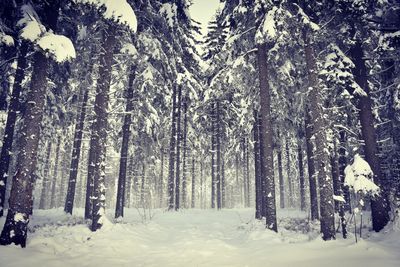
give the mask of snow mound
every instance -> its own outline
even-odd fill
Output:
[[[59,63],[67,61],[76,57],[75,49],[70,39],[64,36],[51,33],[47,33],[37,41],[38,46],[44,50],[44,51],[49,53],[54,60]]]
[[[372,194],[379,194],[380,188],[372,181],[373,173],[370,166],[359,154],[355,155],[353,164],[346,167],[345,170],[345,184],[349,186],[357,193]]]

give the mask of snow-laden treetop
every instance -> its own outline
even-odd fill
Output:
[[[67,61],[76,57],[75,49],[70,39],[62,35],[54,34],[51,30],[47,31],[46,27],[41,23],[34,9],[31,5],[28,4],[21,7],[22,17],[17,23],[17,26],[22,28],[19,35],[21,38],[31,42],[44,51],[46,55],[52,58],[59,63]]]
[[[135,14],[131,6],[124,0],[73,0],[77,3],[86,4],[92,5],[97,8],[103,8],[106,10],[101,14],[105,19],[109,19],[118,23],[126,26],[133,32],[137,32],[137,19]]]
[[[354,158],[353,164],[346,167],[345,170],[345,184],[352,188],[357,193],[370,194],[374,195],[379,193],[380,189],[376,184],[372,181],[373,173],[369,164],[357,153]]]

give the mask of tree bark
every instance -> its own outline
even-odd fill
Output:
[[[378,232],[383,229],[390,219],[389,215],[388,194],[386,191],[386,186],[382,182],[382,173],[380,164],[380,160],[377,154],[378,152],[378,148],[375,129],[374,126],[374,118],[372,110],[372,101],[368,84],[367,73],[367,68],[365,63],[364,54],[361,42],[357,41],[350,50],[351,56],[355,65],[353,72],[356,82],[364,91],[367,95],[356,94],[358,101],[359,115],[362,137],[364,141],[364,151],[366,160],[369,164],[374,174],[374,183],[380,187],[382,191],[380,195],[375,197],[371,201],[372,223],[374,231]]]
[[[66,213],[72,214],[74,202],[76,183],[81,152],[83,132],[86,114],[87,104],[89,96],[89,90],[87,87],[84,92],[83,98],[82,100],[81,109],[79,117],[76,122],[75,129],[71,160],[69,178],[68,183],[66,199],[64,209]]]
[[[129,141],[131,133],[130,129],[132,121],[131,117],[131,113],[133,109],[134,91],[133,84],[135,79],[135,75],[136,67],[132,65],[130,71],[128,86],[126,94],[126,105],[124,121],[122,132],[123,132],[121,149],[120,156],[119,176],[118,181],[117,196],[116,203],[115,218],[124,217],[125,197],[126,178],[127,170],[128,153],[129,145]]]
[[[174,190],[175,186],[175,171],[176,149],[177,135],[176,131],[177,105],[177,90],[176,86],[179,86],[174,84],[173,88],[172,101],[171,127],[171,132],[169,152],[169,163],[168,186],[168,210],[173,210],[175,206]]]
[[[218,100],[216,103],[216,148],[217,152],[216,167],[216,183],[217,189],[216,187],[217,193],[217,209],[221,209],[222,207],[221,185],[221,135],[220,114],[220,104]]]
[[[264,156],[261,163],[264,167],[265,172],[262,174],[265,176],[266,212],[266,228],[278,232],[277,225],[275,195],[275,187],[273,159],[273,132],[271,116],[271,101],[267,64],[267,48],[265,43],[258,45],[257,57],[259,73],[260,89],[260,96],[261,132],[263,136],[263,140],[261,148]]]
[[[195,208],[195,199],[196,193],[195,195],[196,190],[196,186],[195,171],[195,161],[194,154],[193,152],[192,159],[192,181],[191,194],[192,192],[191,201],[191,207],[192,209]]]
[[[39,209],[46,209],[48,202],[48,192],[50,188],[50,184],[49,186],[50,181],[49,177],[50,169],[50,159],[52,144],[50,140],[49,140],[47,144],[47,147],[45,161],[44,166],[45,164],[42,180],[42,188],[39,206]]]
[[[256,207],[255,218],[258,219],[262,219],[262,199],[261,201],[262,195],[261,177],[260,164],[260,155],[259,124],[259,120],[258,111],[254,109],[253,114],[254,118],[253,131],[254,153],[254,159],[255,181],[255,190],[256,202],[255,200]]]
[[[312,134],[315,139],[315,160],[318,178],[320,197],[320,215],[322,238],[325,240],[335,239],[334,212],[333,190],[332,179],[329,175],[328,170],[330,164],[329,159],[325,128],[326,124],[324,116],[323,101],[321,94],[320,96],[321,90],[318,80],[317,66],[313,48],[307,31],[304,29],[303,36],[305,45],[304,49],[308,75],[309,85],[310,113],[313,124],[313,130]]]
[[[281,147],[279,147],[277,152],[278,168],[279,183],[280,193],[280,207],[281,209],[285,208],[285,189],[283,176],[282,165],[282,156]]]
[[[176,169],[175,190],[175,210],[179,210],[180,208],[180,165],[181,161],[180,157],[181,145],[182,136],[181,129],[181,119],[182,97],[182,86],[180,85],[178,89],[177,106],[177,132],[176,153]]]
[[[182,149],[183,153],[182,168],[182,206],[187,209],[187,169],[186,165],[187,161],[187,123],[188,125],[187,113],[188,105],[187,100],[188,102],[187,96],[185,96],[183,102],[183,110],[184,120],[183,122],[184,126],[182,140],[183,138],[183,145]]]
[[[305,211],[306,209],[305,190],[305,182],[304,173],[303,158],[302,145],[300,140],[298,143],[298,163],[299,173],[300,191],[300,207],[302,211]]]
[[[215,131],[216,133],[215,127],[216,129],[215,112],[215,105],[214,103],[212,109],[211,122],[212,126],[211,135],[211,174],[212,181],[211,186],[211,208],[213,209],[215,208],[216,192],[216,181],[217,183],[216,174],[216,138]]]
[[[160,178],[159,195],[159,202],[160,200],[159,206],[162,207],[163,207],[164,199],[164,149],[162,146],[161,150],[161,154],[160,171]]]
[[[93,187],[92,216],[92,221],[91,230],[96,231],[102,227],[105,215],[105,171],[106,149],[107,138],[108,116],[107,110],[109,99],[109,91],[111,80],[111,75],[116,37],[115,35],[117,31],[113,26],[109,25],[106,29],[103,30],[104,38],[100,55],[99,76],[94,107],[95,115],[95,119],[92,129],[93,145],[89,148],[95,152],[93,160],[94,164]]]
[[[20,142],[19,146],[20,150],[18,154],[16,165],[16,171],[13,180],[9,201],[9,207],[5,224],[0,237],[0,245],[8,245],[12,243],[26,247],[27,227],[29,220],[29,216],[32,212],[33,204],[32,189],[33,191],[33,175],[36,169],[38,145],[40,136],[40,127],[43,115],[43,110],[45,101],[46,87],[46,81],[48,65],[48,59],[40,52],[34,53],[32,78],[29,91],[27,97],[29,100],[27,103],[23,121],[22,121]]]
[[[288,182],[289,194],[288,198],[289,202],[289,207],[292,208],[294,207],[294,202],[293,185],[293,181],[291,175],[290,156],[290,154],[289,141],[287,137],[285,146],[286,152],[286,163]]]
[[[4,213],[4,208],[8,174],[11,158],[12,146],[14,137],[14,133],[15,125],[17,117],[17,112],[19,108],[19,101],[20,95],[22,88],[22,83],[24,76],[25,70],[27,66],[27,62],[26,58],[28,49],[28,45],[26,42],[22,42],[18,56],[17,63],[17,67],[14,79],[14,83],[9,105],[6,124],[4,130],[4,135],[2,145],[0,160],[0,217],[2,217]]]
[[[60,153],[61,141],[61,136],[58,136],[57,144],[56,149],[56,155],[54,168],[53,175],[52,183],[51,198],[51,202],[50,207],[52,208],[56,208],[57,206],[56,200],[56,196],[58,177],[58,169]]]

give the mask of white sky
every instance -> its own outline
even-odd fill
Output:
[[[202,23],[202,28],[203,36],[207,31],[207,26],[212,17],[219,6],[220,1],[218,0],[192,0],[193,4],[190,8],[190,13],[192,18],[197,21],[201,23]]]

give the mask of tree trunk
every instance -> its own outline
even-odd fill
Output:
[[[300,140],[299,139],[298,146],[298,162],[299,172],[300,190],[300,207],[302,211],[305,211],[306,209],[305,190],[305,182],[304,173],[303,158],[302,145]]]
[[[128,157],[129,141],[131,133],[130,129],[132,121],[131,118],[131,113],[133,109],[134,91],[133,84],[135,79],[135,75],[136,67],[132,65],[130,71],[128,87],[126,94],[126,107],[125,111],[124,122],[122,132],[123,132],[121,149],[120,156],[119,176],[118,181],[117,196],[116,203],[115,218],[124,217],[125,195],[127,165]]]
[[[94,135],[92,134],[89,145],[88,158],[88,162],[86,183],[86,187],[85,208],[85,219],[92,219],[92,199],[93,195],[94,179],[93,181],[95,165],[94,158],[96,153],[94,149],[90,149],[93,147],[94,141]],[[93,132],[93,123],[91,127],[92,129]],[[75,185],[76,183],[76,178],[74,183]],[[72,201],[72,206],[73,204],[73,199]]]
[[[106,151],[108,120],[108,113],[107,111],[109,99],[109,91],[111,80],[111,74],[113,61],[114,49],[116,42],[115,35],[117,31],[113,26],[108,26],[108,29],[103,30],[104,40],[100,54],[99,76],[94,107],[95,115],[95,119],[92,130],[93,143],[89,150],[94,150],[94,156],[93,160],[94,164],[93,187],[92,216],[92,221],[91,230],[96,231],[102,227],[105,215],[105,169]]]
[[[283,175],[282,166],[282,156],[281,147],[279,147],[277,152],[278,168],[279,183],[280,193],[280,207],[281,209],[285,208],[285,191]]]
[[[330,160],[331,166],[331,170],[333,182],[333,189],[334,195],[339,196],[341,193],[340,186],[339,173],[338,164],[338,160],[336,146],[336,140],[334,140],[333,151],[331,151]],[[338,212],[339,210],[339,202],[337,201],[335,201],[335,212]]]
[[[343,208],[351,213],[350,196],[350,194],[348,186],[345,186],[344,181],[345,183],[345,175],[344,171],[347,165],[346,146],[346,139],[347,139],[345,130],[341,130],[339,133],[339,147],[338,151],[339,155],[338,161],[339,165],[339,177],[341,185],[341,189],[343,192],[344,198],[346,202],[344,205],[346,206]]]
[[[259,114],[258,124],[259,142],[259,153],[260,161],[259,159],[260,165],[260,171],[261,191],[261,217],[266,217],[266,205],[267,201],[266,188],[266,181],[267,177],[265,177],[266,170],[266,166],[262,164],[264,156],[264,150],[260,148],[262,148],[264,144],[264,135],[261,129],[261,118]]]
[[[221,137],[220,113],[220,104],[218,100],[216,103],[216,148],[217,152],[216,167],[216,183],[217,189],[216,187],[217,193],[217,209],[221,209],[222,205],[221,188],[221,139],[220,141]]]
[[[312,126],[308,108],[306,106],[305,111],[305,125],[306,141],[307,157],[307,161],[309,180],[310,202],[311,220],[319,220],[319,209],[317,189],[316,174],[315,170],[314,153],[312,139],[312,131],[313,126]]]
[[[372,110],[372,101],[369,89],[367,75],[367,68],[365,63],[364,54],[361,42],[357,41],[350,50],[351,56],[355,65],[353,72],[357,83],[364,91],[367,95],[356,94],[358,101],[359,115],[362,137],[364,141],[364,151],[366,160],[369,164],[374,174],[374,183],[378,185],[382,190],[380,195],[371,200],[371,208],[373,229],[377,232],[383,229],[385,225],[389,222],[390,217],[389,216],[388,193],[386,191],[387,186],[382,183],[382,173],[380,164],[380,160],[377,154],[378,152],[378,147],[376,138],[376,134],[374,126],[374,118]]]
[[[160,178],[159,195],[159,199],[160,203],[159,204],[160,208],[163,207],[164,199],[164,149],[162,146],[161,150],[161,154],[160,171]]]
[[[45,100],[47,77],[48,61],[44,54],[37,52],[34,54],[32,78],[30,85],[30,89],[27,96],[28,101],[26,107],[24,118],[22,122],[18,156],[16,164],[16,171],[13,180],[9,201],[9,207],[5,224],[0,237],[0,245],[8,245],[12,243],[26,247],[27,227],[29,220],[29,216],[32,212],[33,204],[32,192],[34,183],[33,179],[36,168],[38,145],[40,137],[40,127],[43,115],[43,111]]]
[[[286,163],[288,182],[289,194],[288,198],[289,202],[289,207],[292,208],[294,207],[294,200],[293,187],[293,183],[291,175],[290,156],[289,141],[287,137],[285,146],[286,152]]]
[[[194,154],[193,152],[192,159],[192,181],[191,194],[192,192],[191,201],[191,207],[192,209],[195,208],[195,196],[196,196],[195,192],[196,188],[195,171],[195,161]]]
[[[221,207],[224,208],[226,207],[226,192],[225,185],[226,187],[225,180],[225,163],[223,155],[221,158]]]
[[[6,124],[4,130],[4,135],[2,145],[0,160],[0,217],[2,217],[4,212],[5,197],[6,193],[8,173],[11,160],[11,155],[14,133],[15,125],[17,117],[17,111],[19,107],[19,101],[20,93],[22,89],[22,83],[24,76],[25,71],[27,64],[26,58],[28,49],[28,45],[26,42],[22,42],[19,53],[17,63],[17,68],[14,80],[13,90],[10,99],[10,103],[8,109],[7,119]]]
[[[57,144],[56,149],[56,155],[54,168],[53,175],[52,187],[51,194],[51,203],[50,207],[52,208],[56,208],[57,207],[56,198],[56,188],[58,180],[58,169],[60,153],[61,141],[61,136],[58,136]]]
[[[143,158],[142,167],[141,185],[140,196],[140,204],[142,208],[145,208],[145,183],[146,171],[146,167],[144,159]]]
[[[255,109],[253,113],[254,117],[253,131],[254,153],[254,159],[255,181],[255,198],[256,196],[255,204],[256,208],[255,217],[257,219],[262,219],[262,199],[261,201],[262,195],[261,177],[260,168],[260,145],[259,134],[258,111],[256,110]]]
[[[39,209],[46,209],[48,202],[48,192],[50,188],[50,184],[49,186],[50,181],[49,177],[50,169],[50,159],[52,144],[50,140],[49,139],[47,146],[45,161],[44,166],[45,164],[42,180],[42,188],[39,206]]]
[[[177,110],[177,132],[176,153],[176,169],[175,190],[175,210],[179,210],[180,208],[180,165],[181,161],[180,157],[181,145],[182,136],[181,129],[181,119],[182,97],[182,86],[180,85],[178,89]]]
[[[188,105],[187,101],[187,96],[185,96],[183,102],[183,110],[184,120],[183,122],[184,126],[182,140],[183,138],[183,145],[182,149],[183,153],[182,168],[182,206],[187,209],[187,169],[186,165],[187,159],[187,123],[188,125],[187,113]]]
[[[128,178],[127,185],[127,189],[126,196],[125,200],[126,206],[127,207],[129,208],[131,205],[131,194],[132,186],[134,171],[134,159],[133,155],[130,156],[129,165],[129,172],[127,178]],[[159,206],[162,207],[162,205]]]
[[[320,194],[320,211],[321,231],[325,240],[335,239],[334,212],[333,190],[332,179],[327,171],[329,167],[329,158],[325,128],[326,124],[324,116],[323,101],[321,94],[320,96],[321,90],[318,80],[318,74],[316,61],[311,41],[306,30],[303,33],[305,46],[304,49],[309,81],[309,88],[310,113],[313,124],[313,137],[315,140],[315,161],[317,169],[318,179]]]
[[[71,159],[70,170],[67,191],[66,199],[64,209],[66,213],[72,214],[74,202],[76,183],[81,152],[83,132],[86,114],[87,105],[89,94],[89,90],[90,89],[86,88],[83,96],[79,118],[76,122],[75,128],[73,145]],[[90,218],[85,216],[86,219]]]
[[[181,86],[179,85],[174,85],[173,89],[172,100],[172,104],[171,127],[171,132],[169,152],[169,163],[168,186],[168,210],[173,210],[175,205],[174,193],[175,183],[175,171],[176,149],[177,135],[176,131],[177,105],[177,91],[176,86]]]
[[[217,183],[216,174],[216,138],[215,131],[216,133],[215,127],[216,129],[215,112],[215,105],[214,103],[212,109],[211,122],[212,126],[211,137],[211,166],[211,176],[212,180],[211,187],[211,208],[213,209],[215,208],[216,192],[216,181]]]
[[[265,43],[258,45],[257,57],[259,73],[260,89],[260,100],[261,128],[260,132],[263,136],[262,148],[264,157],[262,159],[261,163],[264,167],[265,172],[262,174],[265,178],[266,210],[266,228],[278,232],[277,225],[275,195],[275,187],[273,159],[273,132],[271,116],[271,100],[268,76],[267,63],[267,48]]]

